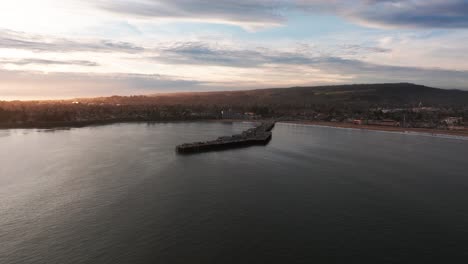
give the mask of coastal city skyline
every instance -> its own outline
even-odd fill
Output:
[[[401,1],[396,0],[314,1],[301,0],[293,1],[272,0],[258,1],[211,1],[197,0],[155,1],[145,0],[91,1],[65,0],[61,1],[5,0],[0,3],[0,100],[48,99],[120,95],[150,94],[164,92],[230,90],[299,86],[331,85],[358,83],[409,82],[447,89],[468,89],[468,46],[468,23],[467,0]]]

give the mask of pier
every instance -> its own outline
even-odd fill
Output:
[[[188,143],[176,146],[176,151],[181,154],[186,154],[210,151],[219,150],[242,147],[250,146],[255,145],[266,145],[272,139],[272,134],[271,130],[275,127],[275,122],[263,122],[258,126],[244,131],[240,134],[235,135],[231,136],[224,136],[212,141],[200,142]]]

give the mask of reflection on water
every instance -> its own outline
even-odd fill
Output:
[[[210,139],[237,133],[254,125],[250,123],[207,123],[120,124],[62,130],[0,130],[0,263],[301,263],[341,263],[346,262],[381,263],[451,262],[465,256],[468,243],[468,215],[467,142],[455,139],[281,124],[277,124],[270,145],[187,156],[177,156],[174,149],[177,144]]]

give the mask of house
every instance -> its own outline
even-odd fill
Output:
[[[459,125],[463,123],[463,118],[461,117],[449,117],[442,120],[442,123],[448,126],[454,126]]]
[[[355,119],[354,121],[353,119],[353,124],[358,125],[363,125],[364,123],[364,121],[360,119]]]
[[[257,115],[253,112],[245,112],[244,114],[244,118],[250,120],[257,119],[261,118],[261,116]]]
[[[223,119],[243,119],[244,117],[245,116],[241,113],[235,112],[230,109],[231,110],[224,111],[226,110],[221,111],[222,120]]]

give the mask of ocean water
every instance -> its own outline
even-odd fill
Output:
[[[178,156],[174,150],[175,144],[210,139],[239,132],[254,125],[250,123],[208,123],[134,123],[59,130],[0,130],[0,264],[137,263],[465,263],[468,255],[468,141],[453,138],[431,137],[422,135],[387,133],[277,123],[270,145],[185,156]]]

